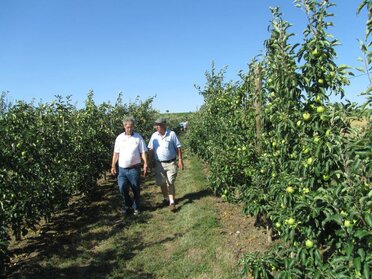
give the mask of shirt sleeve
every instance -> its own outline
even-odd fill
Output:
[[[181,146],[182,146],[180,141],[179,140],[176,134],[177,133],[172,132],[172,136],[174,144],[176,148],[177,150],[177,148],[181,148]]]
[[[120,148],[118,142],[119,144],[118,138],[120,137],[117,137],[115,141],[114,150],[115,153],[119,153],[120,152]]]
[[[142,136],[139,136],[140,140],[139,149],[140,153],[144,153],[148,151],[148,150],[145,143],[144,138],[143,140]]]
[[[147,149],[153,149],[153,141],[154,135],[152,135],[150,139],[147,147],[149,148]]]

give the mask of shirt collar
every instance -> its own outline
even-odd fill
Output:
[[[166,130],[164,135],[160,134],[160,132],[157,132],[158,136],[162,137],[166,137],[169,133],[169,130]]]

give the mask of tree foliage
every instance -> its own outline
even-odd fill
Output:
[[[336,64],[336,47],[340,44],[328,31],[333,24],[331,20],[333,14],[329,12],[335,4],[328,1],[299,0],[294,3],[305,12],[308,22],[303,34],[302,41],[292,44],[296,38],[289,31],[291,25],[283,20],[279,8],[273,8],[269,39],[265,41],[266,52],[264,56],[253,60],[246,74],[241,73],[239,82],[224,82],[224,70],[217,73],[213,66],[211,72],[206,74],[207,83],[200,91],[204,98],[204,104],[191,123],[188,139],[191,149],[209,164],[210,184],[215,193],[230,201],[242,202],[247,214],[267,217],[267,224],[273,228],[276,236],[282,239],[275,247],[263,255],[249,254],[243,258],[243,273],[252,275],[256,278],[370,278],[372,234],[371,205],[371,154],[371,129],[370,102],[360,105],[348,102],[331,103],[332,96],[345,97],[344,85],[350,84],[348,78],[353,74],[349,66]],[[362,126],[356,125],[357,121],[364,122]]]
[[[70,97],[64,99],[58,96],[52,103],[41,103],[37,105],[20,101],[12,105],[7,106],[0,115],[0,133],[2,140],[0,144],[0,255],[0,274],[4,273],[7,256],[7,248],[11,233],[18,240],[30,230],[34,229],[42,218],[48,220],[56,210],[67,207],[70,196],[79,193],[84,193],[89,199],[94,197],[97,181],[110,167],[111,159],[115,137],[123,131],[122,124],[122,119],[129,115],[135,118],[140,132],[149,137],[152,131],[152,123],[156,112],[151,106],[152,102],[151,98],[141,102],[137,99],[135,103],[123,104],[120,94],[115,105],[104,103],[100,105],[96,105],[93,99],[93,92],[89,92],[86,100],[85,107],[78,109],[71,102]]]

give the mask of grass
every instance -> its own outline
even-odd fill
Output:
[[[143,184],[142,194],[144,209],[140,216],[131,216],[123,217],[120,212],[121,202],[117,192],[116,181],[112,180],[101,184],[99,188],[94,202],[82,199],[78,200],[67,209],[59,214],[43,228],[39,235],[13,245],[12,250],[15,256],[12,261],[13,266],[9,278],[159,278],[239,278],[240,268],[221,230],[217,211],[214,205],[215,199],[206,188],[207,184],[201,164],[195,157],[185,157],[185,170],[179,172],[176,184],[178,210],[175,214],[167,208],[160,208],[161,195],[158,187],[154,185],[154,178],[148,178]]]
[[[219,247],[222,242],[216,215],[209,193],[205,188],[206,182],[204,177],[192,175],[196,172],[201,170],[202,166],[194,158],[186,161],[186,166],[191,168],[179,173],[177,181],[178,211],[175,215],[166,208],[156,211],[150,220],[133,224],[132,228],[125,233],[124,239],[133,239],[140,236],[143,247],[135,251],[135,255],[129,261],[125,261],[111,273],[110,278],[140,278],[135,275],[135,271],[142,270],[147,274],[152,274],[147,278],[237,278],[235,261],[226,257],[225,248]]]

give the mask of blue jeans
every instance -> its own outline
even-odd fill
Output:
[[[119,191],[122,196],[123,196],[124,200],[124,205],[127,209],[131,207],[136,210],[139,210],[140,206],[140,167],[128,168],[123,168],[119,167],[118,182]],[[133,193],[134,199],[134,203],[129,194],[129,187],[131,187]]]

